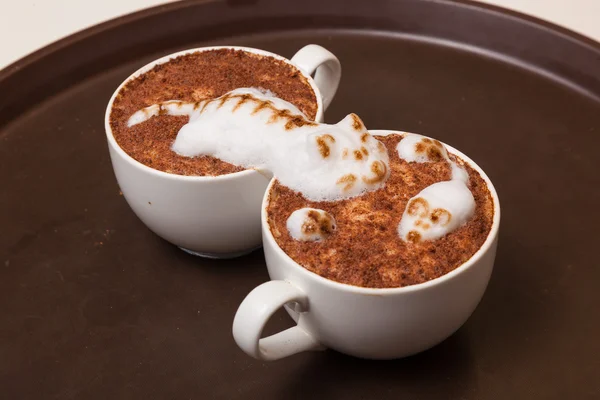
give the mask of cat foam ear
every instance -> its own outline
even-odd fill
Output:
[[[352,113],[347,115],[347,116],[335,125],[347,131],[353,131],[359,134],[363,134],[368,132],[364,124],[360,118],[356,114]]]

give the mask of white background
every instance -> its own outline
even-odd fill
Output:
[[[174,0],[5,0],[0,0],[0,69],[33,51],[65,36],[100,22],[147,7],[170,2]],[[553,22],[600,41],[600,0],[481,0],[484,2],[509,8]]]

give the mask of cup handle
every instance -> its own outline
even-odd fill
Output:
[[[279,281],[275,280],[264,283],[257,287],[248,294],[239,307],[236,313],[233,324],[233,335],[236,342],[243,351],[254,358],[267,361],[280,359],[303,351],[320,350],[325,348],[300,326],[293,327],[265,338],[260,338],[265,325],[272,315],[276,311],[288,302],[296,302],[302,311],[307,311],[309,303],[308,298],[304,292],[296,286],[287,281]]]
[[[341,76],[341,66],[339,61],[335,55],[320,45],[311,44],[302,48],[292,57],[291,62],[298,66],[304,72],[309,75],[315,73],[314,80],[316,85],[321,93],[324,112],[327,109],[334,97],[338,88]]]

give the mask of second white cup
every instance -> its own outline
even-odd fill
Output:
[[[480,249],[467,261],[452,271],[433,280],[411,286],[396,288],[369,288],[354,286],[327,279],[302,267],[279,247],[269,227],[267,211],[269,196],[266,192],[262,207],[263,245],[270,280],[250,292],[238,308],[233,324],[233,336],[239,347],[250,356],[263,360],[276,360],[304,351],[330,348],[352,356],[371,359],[391,359],[405,357],[425,350],[438,344],[457,330],[470,316],[483,296],[492,272],[496,251],[500,218],[500,206],[498,197],[492,183],[482,170],[469,158],[452,147],[445,145],[450,153],[457,155],[479,173],[486,183],[493,200],[494,212],[491,229]],[[267,337],[261,338],[262,331],[271,316],[283,306],[298,325]],[[384,135],[403,132],[370,130],[373,135]]]

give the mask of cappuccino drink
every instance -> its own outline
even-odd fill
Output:
[[[408,133],[398,133],[376,137],[385,147],[389,156],[389,176],[383,187],[355,197],[330,201],[315,201],[277,181],[271,188],[267,210],[269,228],[280,248],[301,266],[328,279],[351,285],[375,288],[401,287],[426,282],[446,274],[469,260],[483,244],[488,236],[493,222],[494,208],[492,198],[484,180],[473,168],[456,156],[447,152],[444,146],[436,140]]]
[[[110,116],[110,124],[113,135],[120,147],[130,156],[139,162],[154,169],[174,174],[197,176],[217,176],[242,171],[244,168],[223,161],[209,155],[194,157],[185,157],[172,150],[172,145],[179,131],[188,121],[187,116],[159,114],[142,124],[131,126],[127,123],[132,114],[141,109],[167,101],[175,100],[187,103],[198,103],[204,100],[217,98],[234,89],[248,87],[281,98],[294,105],[305,118],[313,121],[317,114],[318,103],[314,91],[306,77],[293,65],[273,57],[242,50],[223,48],[181,55],[156,66],[126,83],[114,99]]]

